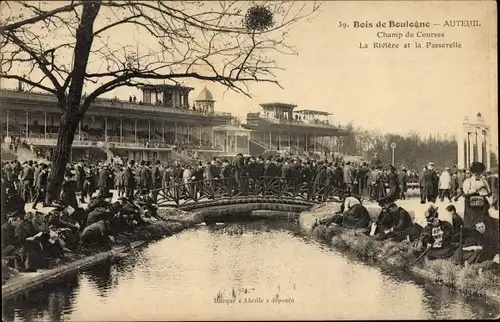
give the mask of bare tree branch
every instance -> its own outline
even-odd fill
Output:
[[[72,1],[70,5],[65,6],[57,8],[53,10],[47,11],[36,10],[37,12],[35,16],[0,27],[0,34],[3,34],[4,32],[13,31],[22,27],[26,27],[28,25],[36,24],[36,23],[50,18],[55,16],[60,13],[73,11],[77,7],[81,5],[81,2],[76,2]],[[26,5],[26,3],[23,4]],[[31,7],[34,8],[36,7]]]

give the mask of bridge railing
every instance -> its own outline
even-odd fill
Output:
[[[160,206],[173,206],[178,207],[189,204],[196,204],[201,202],[217,200],[226,200],[249,197],[274,198],[291,201],[291,200],[315,203],[342,199],[345,190],[328,186],[323,186],[317,185],[312,182],[304,182],[301,180],[291,180],[281,177],[262,177],[257,180],[245,176],[238,179],[232,178],[225,178],[194,181],[186,183],[179,183],[153,190],[153,193],[157,194],[157,204]]]

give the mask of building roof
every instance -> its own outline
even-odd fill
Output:
[[[275,102],[271,103],[266,103],[260,104],[261,107],[265,109],[269,108],[278,107],[289,109],[293,109],[298,106],[297,105],[285,103]]]
[[[327,112],[315,110],[303,109],[305,110],[298,110],[294,112],[302,114],[316,115],[320,115],[325,116],[332,115],[332,114]]]
[[[214,101],[212,93],[205,87],[204,88],[200,93],[197,99],[197,101]]]
[[[190,91],[194,89],[194,88],[181,85],[158,84],[153,84],[151,85],[144,85],[139,87],[139,88],[144,89],[154,89],[158,91],[173,91],[171,90],[178,91]]]

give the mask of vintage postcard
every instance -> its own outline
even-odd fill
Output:
[[[0,1],[0,90],[2,265],[2,321],[137,321],[498,319],[500,315],[497,36],[497,2],[490,1],[206,1],[73,0],[69,1]]]

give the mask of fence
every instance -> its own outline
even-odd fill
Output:
[[[248,177],[242,177],[238,180],[234,178],[228,178],[194,181],[187,183],[180,183],[165,187],[153,190],[153,194],[157,194],[157,204],[160,206],[174,206],[179,207],[188,204],[198,203],[204,201],[253,197],[270,198],[277,198],[284,201],[290,201],[294,200],[305,201],[312,203],[319,203],[331,200],[341,200],[345,190],[328,186],[324,186],[316,185],[311,182],[303,182],[299,180],[290,180],[280,177],[263,177],[258,180],[254,180]],[[356,197],[364,199],[360,195]]]

